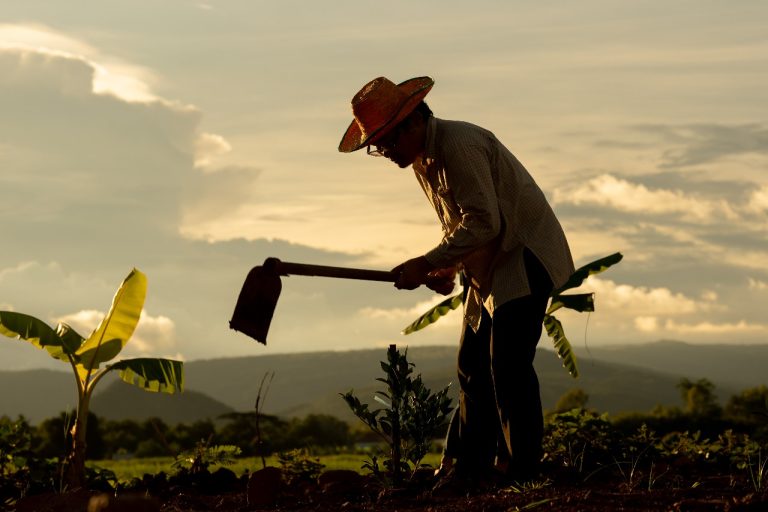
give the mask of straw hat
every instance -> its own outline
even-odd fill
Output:
[[[373,143],[380,138],[409,115],[429,92],[434,84],[434,80],[429,77],[421,77],[413,78],[396,85],[385,77],[379,77],[366,84],[353,98],[351,103],[354,119],[346,131],[339,145],[339,152],[352,152]]]

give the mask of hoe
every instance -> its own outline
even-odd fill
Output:
[[[261,266],[253,267],[248,274],[240,292],[230,324],[230,328],[243,333],[266,345],[267,334],[282,287],[280,276],[301,275],[387,282],[395,282],[398,276],[395,272],[283,262],[276,258],[267,258]]]

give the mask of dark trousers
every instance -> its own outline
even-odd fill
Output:
[[[458,375],[460,386],[459,407],[451,423],[447,440],[446,454],[457,459],[457,467],[475,477],[491,471],[497,456],[508,461],[511,475],[526,475],[534,470],[541,456],[543,421],[538,379],[533,364],[547,302],[553,286],[548,274],[536,257],[525,249],[525,263],[532,294],[512,300],[497,307],[492,317],[485,310],[477,333],[467,324],[463,329],[458,359]]]

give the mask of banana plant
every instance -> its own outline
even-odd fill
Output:
[[[60,323],[54,328],[33,316],[9,311],[0,311],[0,333],[8,337],[25,340],[38,348],[46,350],[50,356],[71,366],[77,387],[78,405],[71,433],[72,441],[65,463],[65,483],[71,489],[83,487],[85,480],[86,429],[91,397],[96,384],[110,371],[116,371],[123,381],[150,391],[172,393],[183,390],[183,362],[159,358],[144,358],[128,359],[106,364],[118,355],[134,332],[140,317],[147,291],[147,277],[137,269],[133,269],[124,280],[115,295],[110,309],[98,327],[86,339],[65,323]]]
[[[586,264],[575,271],[569,278],[565,284],[551,293],[551,303],[544,316],[543,323],[547,333],[552,339],[557,355],[563,361],[563,365],[572,377],[576,378],[579,374],[577,361],[571,345],[565,334],[562,324],[552,313],[562,308],[572,309],[581,312],[594,312],[594,293],[570,294],[562,294],[567,290],[578,287],[590,276],[602,272],[622,259],[623,255],[618,252]],[[402,333],[407,335],[422,329],[437,321],[443,316],[462,305],[466,296],[465,290],[444,300],[426,312],[405,328]]]

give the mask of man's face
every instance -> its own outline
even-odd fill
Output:
[[[383,137],[376,142],[375,147],[377,152],[390,160],[401,168],[409,167],[417,158],[421,153],[423,149],[423,137],[419,137],[416,125],[409,119],[407,119],[398,125]]]

